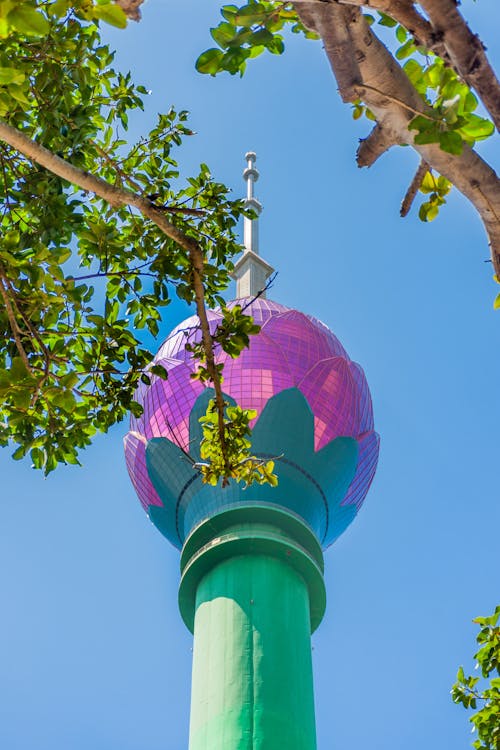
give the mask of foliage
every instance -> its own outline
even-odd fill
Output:
[[[216,439],[219,428],[218,414],[215,401],[213,398],[209,403],[206,415],[199,420],[202,425],[203,438],[200,445],[200,454],[203,461],[196,466],[201,470],[204,480],[208,483],[215,486],[222,476],[224,487],[230,478],[238,479],[248,485],[255,483],[261,484],[268,483],[275,487],[279,482],[274,472],[274,461],[257,459],[251,455],[250,427],[248,423],[258,415],[255,410],[244,410],[237,406],[226,404],[225,409],[224,432],[224,441]],[[222,443],[228,447],[225,454],[221,449]]]
[[[291,2],[250,2],[240,7],[233,5],[222,6],[221,13],[224,19],[217,27],[211,29],[211,35],[219,48],[211,48],[200,55],[195,65],[199,72],[214,75],[221,71],[243,75],[248,59],[257,57],[266,50],[273,54],[282,54],[285,48],[282,32],[285,25],[289,24],[293,33],[302,33],[309,38],[316,38],[300,22]]]
[[[416,144],[438,143],[445,152],[456,155],[462,152],[464,144],[472,145],[493,135],[495,129],[491,121],[474,113],[478,106],[478,99],[445,61],[426,48],[418,45],[411,32],[385,13],[379,12],[376,20],[371,14],[364,14],[367,21],[394,30],[394,56],[403,66],[405,72],[426,105],[427,113],[412,118],[408,129],[417,132],[414,138]],[[291,2],[250,0],[242,6],[226,5],[220,10],[224,20],[209,32],[219,48],[209,48],[199,56],[196,65],[199,72],[214,75],[222,71],[243,75],[248,60],[256,57],[266,50],[274,54],[282,54],[285,48],[283,30],[286,25],[295,33],[302,33],[308,38],[318,38],[302,25]],[[433,197],[422,204],[418,216],[425,222],[435,218],[452,184],[438,174],[436,180],[441,182]],[[370,109],[360,99],[353,102],[353,118],[357,119],[364,115],[370,120],[376,119]],[[413,137],[408,132],[408,143]],[[429,193],[427,187],[422,192]]]
[[[230,477],[248,485],[254,482],[262,483],[266,481],[277,484],[277,479],[273,473],[273,462],[262,462],[251,455],[250,430],[248,423],[258,415],[254,410],[243,409],[237,405],[229,405],[225,400],[222,405],[223,420],[217,407],[217,399],[212,399],[209,403],[205,416],[200,419],[203,429],[203,439],[201,445],[201,456],[205,461],[199,467],[206,482],[215,485],[222,478],[224,487]],[[249,315],[245,315],[241,305],[235,305],[229,309],[221,299],[222,319],[213,333],[212,338],[215,355],[220,349],[233,358],[237,358],[250,343],[250,336],[259,332],[260,328]],[[212,380],[202,339],[185,344],[186,350],[191,352],[197,363],[197,368],[191,377],[205,383]],[[214,364],[223,384],[223,363]]]
[[[50,473],[58,463],[78,463],[78,453],[97,431],[106,431],[130,410],[138,414],[141,408],[132,399],[139,378],[147,382],[152,353],[139,342],[141,328],[157,336],[162,309],[170,302],[172,291],[189,304],[194,300],[193,271],[188,252],[138,211],[124,205],[114,206],[41,168],[5,143],[0,141],[1,236],[0,241],[0,337],[0,444],[17,443],[16,460],[29,453],[34,466]],[[99,39],[99,18],[123,26],[122,10],[108,2],[71,2],[64,0],[16,3],[6,0],[0,4],[0,118],[83,171],[148,198],[185,237],[195,239],[204,256],[203,280],[206,304],[215,306],[228,283],[232,256],[240,251],[234,232],[243,204],[228,198],[228,189],[213,179],[206,164],[182,186],[174,151],[190,133],[185,112],[169,111],[160,115],[154,128],[134,146],[123,135],[130,115],[143,107],[147,90],[113,68],[113,53]],[[229,328],[224,332],[225,347],[239,347],[245,340],[244,323],[239,319],[233,344]],[[165,376],[157,366],[152,372]]]
[[[214,352],[219,347],[233,358],[237,358],[250,343],[250,336],[259,332],[260,328],[249,315],[245,315],[240,305],[236,305],[231,308],[227,307],[221,298],[221,305],[222,319],[212,336],[214,344]],[[207,367],[206,356],[202,340],[186,344],[186,350],[192,353],[198,364],[196,372],[192,374],[193,379],[197,379],[204,383],[211,379],[210,373]],[[217,366],[221,375],[224,367],[220,364]]]
[[[419,210],[419,218],[423,221],[431,221],[435,219],[438,214],[439,207],[445,203],[445,197],[449,192],[452,186],[451,183],[442,176],[435,177],[430,171],[425,174],[420,186],[420,191],[429,196],[426,202],[422,203]]]
[[[476,668],[480,670],[484,682],[480,682],[480,677],[465,676],[463,666],[458,669],[457,680],[452,689],[452,697],[454,702],[462,705],[467,709],[476,710],[479,704],[481,708],[469,718],[479,738],[472,743],[476,750],[500,750],[500,627],[498,623],[500,616],[500,605],[498,605],[492,615],[487,617],[478,617],[473,621],[481,627],[476,639],[480,650],[474,655],[477,661]]]

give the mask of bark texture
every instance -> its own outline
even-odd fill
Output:
[[[500,128],[500,83],[486,56],[485,48],[478,36],[472,32],[458,9],[456,0],[420,0],[421,5],[428,15],[434,31],[435,38],[441,39],[444,46],[455,69],[471,88],[475,89],[492,118],[498,131]]]
[[[143,4],[144,0],[116,0],[117,5],[119,5],[124,11],[128,18],[132,20],[139,21],[141,17],[141,12],[139,9],[142,4]]]
[[[482,45],[480,53],[475,42],[473,55],[469,49],[470,35],[475,39],[457,10],[454,0],[420,0],[431,22],[415,11],[414,3],[403,0],[295,0],[294,5],[303,24],[320,36],[343,100],[350,103],[360,98],[376,116],[377,124],[370,136],[359,144],[358,157],[359,166],[369,166],[392,145],[406,143],[415,149],[422,160],[453,183],[476,207],[487,231],[495,273],[500,276],[500,181],[494,169],[471,148],[465,145],[460,155],[452,155],[442,150],[438,144],[419,145],[414,143],[416,132],[408,129],[409,123],[416,114],[431,116],[429,109],[391,53],[374,33],[361,13],[361,6],[382,10],[405,25],[414,19],[416,32],[422,40],[425,33],[434,45],[444,45],[446,55],[466,81],[482,98],[481,91],[488,89],[485,105],[493,116],[500,87],[494,73],[490,73]],[[453,25],[444,33],[439,24],[452,12]]]

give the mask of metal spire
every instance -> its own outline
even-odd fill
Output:
[[[251,209],[257,216],[252,219],[244,216],[244,250],[242,256],[236,264],[232,276],[236,281],[237,285],[236,298],[251,297],[255,296],[265,288],[267,280],[274,270],[269,264],[259,256],[259,241],[258,222],[262,209],[262,204],[254,197],[254,185],[259,177],[259,173],[255,166],[256,156],[255,152],[247,152],[245,156],[248,164],[242,175],[247,184],[247,192],[245,204],[245,209]],[[260,296],[266,296],[264,291]]]
[[[255,166],[256,156],[255,152],[247,152],[245,156],[247,162],[247,166],[243,173],[243,177],[247,184],[247,197],[245,203],[245,209],[251,209],[257,214],[257,218],[253,219],[246,217],[244,219],[244,243],[246,251],[251,251],[257,254],[259,253],[259,240],[258,225],[259,217],[262,211],[262,204],[254,197],[254,186],[259,177],[259,173]]]

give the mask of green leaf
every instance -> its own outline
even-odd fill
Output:
[[[68,10],[71,4],[70,0],[55,0],[55,2],[51,5],[49,10],[51,14],[57,17],[62,17]]]
[[[450,131],[445,131],[439,135],[439,141],[441,149],[446,152],[455,155],[461,155],[463,148],[463,142],[461,137],[458,132]]]
[[[42,13],[38,11],[34,8],[25,4],[19,4],[9,12],[7,18],[8,22],[18,31],[23,34],[34,36],[44,36],[48,34],[50,29],[49,23]]]
[[[252,34],[250,41],[252,46],[257,45],[268,45],[273,42],[274,38],[273,34],[266,29],[261,29]]]
[[[211,48],[202,53],[198,58],[195,64],[196,70],[201,73],[206,74],[214,75],[223,68],[221,64],[224,56],[221,51],[215,48]]]
[[[478,105],[478,101],[476,96],[470,91],[468,91],[464,99],[464,112],[471,112],[476,109]]]
[[[157,375],[159,377],[163,380],[167,380],[168,378],[168,373],[164,366],[156,364],[157,365],[152,365],[150,369],[151,374]]]
[[[45,455],[44,451],[40,448],[34,447],[30,452],[30,456],[33,463],[33,467],[37,469],[43,468],[45,461]]]
[[[406,61],[403,67],[404,70],[411,82],[415,85],[422,77],[423,73],[423,69],[421,65],[414,59],[410,59]]]
[[[98,5],[94,7],[93,12],[94,17],[118,28],[126,28],[127,24],[127,16],[121,7],[113,3],[110,3],[106,5]]]
[[[238,25],[236,21],[236,16],[238,12],[238,7],[235,5],[228,5],[222,7],[221,11],[221,15],[230,23],[234,26]]]
[[[427,194],[433,192],[436,188],[436,181],[431,172],[427,171],[424,176],[424,177],[420,186],[420,192]]]
[[[500,309],[500,292],[496,297],[493,303],[493,307],[495,310]]]
[[[397,22],[393,18],[382,12],[379,12],[379,18],[380,16],[378,23],[383,26],[388,27],[392,27],[397,26]]]
[[[437,124],[433,127],[418,133],[414,138],[415,144],[419,145],[423,145],[431,143],[439,143],[441,138],[441,134],[439,131]]]
[[[0,67],[0,85],[21,84],[25,80],[25,76],[23,72],[15,68],[7,67]]]
[[[135,417],[139,417],[143,414],[143,409],[142,405],[135,401],[131,401],[130,405],[129,406],[131,412]]]
[[[250,27],[257,23],[261,23],[266,20],[266,18],[269,12],[264,4],[257,3],[252,2],[242,8],[236,13],[235,20],[238,25],[245,27]]]
[[[490,121],[473,114],[469,114],[465,124],[460,127],[459,132],[462,135],[467,138],[471,138],[475,140],[480,140],[488,138],[494,133],[495,129],[494,124]]]
[[[27,446],[20,446],[20,447],[16,449],[12,455],[12,458],[17,461],[17,460],[21,460],[26,455],[27,451]]]
[[[396,37],[398,41],[402,44],[406,41],[407,36],[407,32],[405,28],[403,26],[399,25],[398,26],[396,30]]]
[[[215,42],[222,48],[226,48],[229,44],[234,38],[236,33],[235,28],[231,24],[227,23],[222,23],[218,26],[210,30],[210,33]]]
[[[415,43],[412,38],[404,44],[396,51],[396,59],[400,60],[404,59],[413,53],[416,49]]]
[[[428,209],[426,213],[426,221],[430,222],[434,220],[438,215],[439,211],[439,209],[437,205],[433,204]]]
[[[26,91],[24,86],[18,86],[13,84],[8,87],[8,92],[11,97],[16,101],[27,108],[30,106],[31,102],[26,95]]]

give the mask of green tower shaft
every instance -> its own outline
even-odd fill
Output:
[[[213,517],[196,528],[187,540],[181,557],[182,575],[179,599],[182,616],[194,635],[191,713],[189,750],[316,750],[311,650],[311,631],[320,623],[325,607],[325,593],[322,574],[322,553],[317,539],[305,524],[287,511],[271,506],[250,506],[230,509]]]

